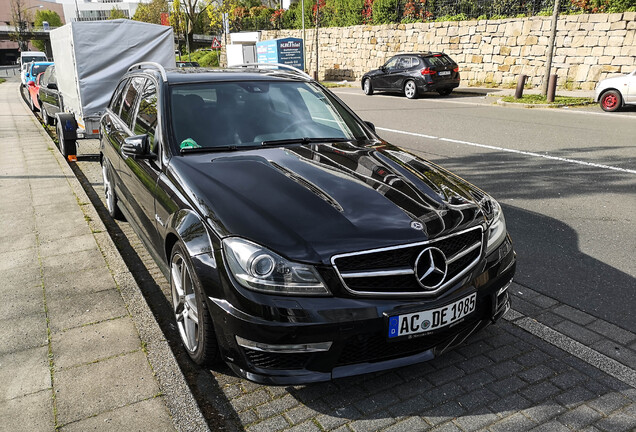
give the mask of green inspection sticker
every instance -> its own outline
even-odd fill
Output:
[[[197,142],[190,138],[187,138],[180,143],[180,149],[188,149],[201,148],[201,146],[196,143]]]

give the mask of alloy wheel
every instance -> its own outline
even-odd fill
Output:
[[[184,345],[188,351],[195,352],[199,344],[199,318],[196,294],[192,277],[188,266],[184,258],[180,253],[175,253],[171,263],[171,285],[173,309],[175,316],[179,332]]]
[[[105,160],[102,166],[104,194],[107,208],[110,214],[114,214],[115,208],[115,197],[112,190],[112,186],[109,177],[108,168]]]
[[[416,82],[409,80],[411,81],[407,81],[404,87],[404,92],[406,97],[410,99],[414,99],[416,97],[417,93],[417,89],[415,83]]]

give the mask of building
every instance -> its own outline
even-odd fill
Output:
[[[64,12],[68,22],[75,21],[97,21],[109,19],[113,10],[116,9],[122,12],[125,18],[132,18],[138,6],[138,2],[126,2],[118,0],[76,1],[78,2],[64,0],[63,6]]]
[[[6,35],[15,31],[15,26],[13,22],[12,9],[13,0],[0,0],[0,32],[4,35],[0,40],[0,65],[15,64],[19,56],[18,43],[10,40]],[[64,15],[63,5],[53,1],[41,0],[21,0],[21,10],[24,11],[26,29],[32,29],[37,10],[50,10],[55,12],[60,16],[62,23],[66,23]],[[27,48],[33,49],[32,45],[29,43]]]

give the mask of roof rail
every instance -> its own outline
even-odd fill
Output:
[[[261,67],[265,68],[270,67],[277,67],[282,69],[286,69],[290,71],[298,74],[309,79],[313,79],[303,71],[295,67],[289,65],[278,63],[245,63],[241,64],[233,65],[228,67],[229,69],[236,68],[253,67],[257,68]]]
[[[142,62],[132,65],[128,70],[128,71],[132,71],[134,69],[143,69],[144,67],[153,68],[157,69],[160,72],[163,82],[167,82],[167,77],[165,69],[161,64],[154,62]]]

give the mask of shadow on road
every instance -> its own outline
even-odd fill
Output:
[[[533,158],[507,153],[493,153],[446,158],[440,162],[443,166],[460,175],[491,194],[501,202],[518,256],[517,273],[515,279],[518,283],[632,332],[636,332],[636,317],[633,306],[636,302],[636,279],[629,274],[612,266],[610,261],[604,262],[590,256],[582,251],[578,231],[563,221],[526,209],[536,203],[537,208],[547,206],[557,214],[563,214],[593,230],[602,229],[605,223],[625,228],[621,238],[611,238],[593,233],[600,243],[594,248],[615,252],[617,247],[624,253],[623,257],[636,255],[636,232],[630,228],[629,218],[636,209],[636,175],[592,167]],[[580,206],[584,202],[588,207],[590,200],[597,200],[596,208],[589,214],[578,216],[575,208],[567,208],[568,204]],[[608,148],[599,146],[585,151],[600,152]],[[613,208],[620,209],[620,213],[615,212]]]

